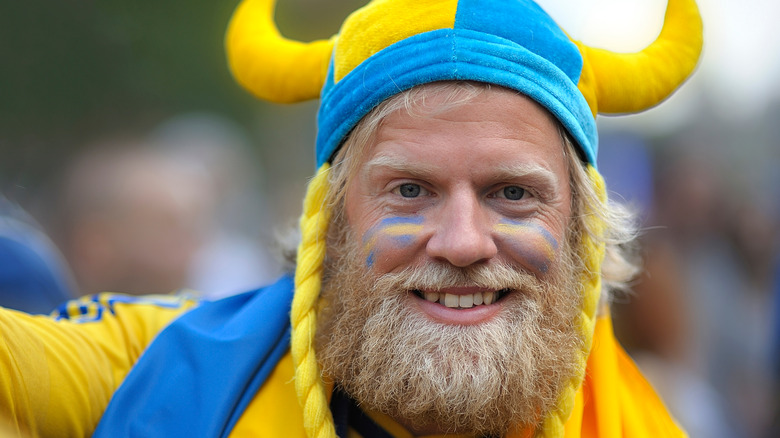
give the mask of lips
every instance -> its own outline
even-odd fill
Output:
[[[451,291],[457,293],[453,293],[442,291],[423,291],[416,289],[411,292],[431,303],[437,303],[451,309],[468,309],[479,306],[486,306],[492,304],[511,291],[509,288],[493,291],[477,291],[471,293],[467,291]]]

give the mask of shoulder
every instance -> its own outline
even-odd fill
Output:
[[[65,320],[76,323],[86,323],[99,321],[108,316],[118,317],[125,313],[143,314],[161,312],[179,314],[198,306],[202,302],[195,293],[187,291],[182,291],[169,295],[156,295],[136,296],[113,293],[103,293],[87,296],[66,302],[54,310],[49,316],[58,321]]]

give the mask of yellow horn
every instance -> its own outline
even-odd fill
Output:
[[[627,113],[638,112],[658,104],[670,95],[693,71],[697,64],[701,52],[703,40],[701,16],[694,0],[668,0],[663,28],[657,39],[649,46],[640,52],[628,54],[622,54],[589,47],[577,42],[584,59],[583,71],[578,86],[588,102],[594,115],[598,113]]]
[[[324,83],[335,38],[304,43],[287,39],[281,36],[274,22],[274,14],[275,0],[244,0],[235,11],[228,28],[225,44],[230,68],[238,83],[261,99],[279,103],[292,103],[317,98]]]

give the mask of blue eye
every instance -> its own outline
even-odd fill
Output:
[[[403,184],[398,188],[400,195],[406,198],[414,198],[420,195],[421,191],[420,185],[407,183],[408,184]]]
[[[503,188],[502,192],[504,197],[509,200],[518,200],[522,199],[526,192],[523,188],[516,186],[508,186]]]

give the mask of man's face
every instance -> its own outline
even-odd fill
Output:
[[[522,268],[543,279],[556,263],[570,215],[570,193],[568,173],[558,128],[546,111],[530,99],[505,90],[491,90],[473,102],[441,113],[416,117],[399,110],[389,116],[379,130],[375,145],[360,164],[357,176],[347,186],[345,207],[347,223],[360,240],[366,267],[377,275],[400,271],[409,266],[422,265],[433,261],[447,263],[460,268],[501,263]],[[447,324],[480,324],[500,312],[505,291],[460,287],[416,291],[408,295],[408,305],[432,320]],[[435,97],[430,105],[435,108]]]
[[[560,135],[551,117],[530,99],[502,89],[492,89],[466,103],[442,109],[440,95],[432,94],[414,117],[403,109],[390,114],[377,131],[375,141],[359,164],[357,174],[347,182],[343,216],[337,214],[331,232],[323,282],[321,324],[318,330],[318,354],[326,374],[366,409],[384,412],[418,433],[451,432],[500,435],[513,427],[534,427],[555,404],[563,386],[578,368],[575,352],[582,343],[573,323],[581,305],[579,274],[581,270],[567,228],[571,217],[569,178]]]

